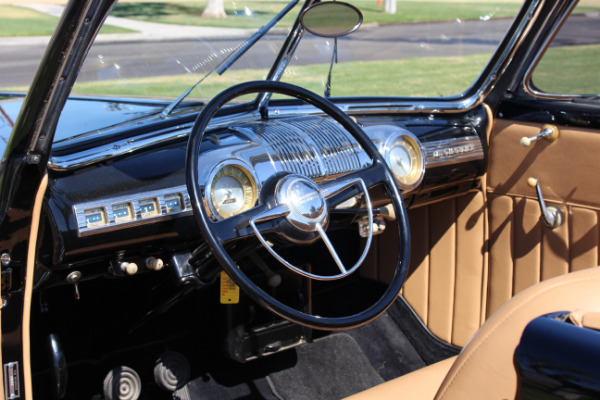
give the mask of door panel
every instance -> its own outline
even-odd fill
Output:
[[[412,240],[409,275],[403,289],[403,295],[436,337],[462,347],[482,323],[507,300],[529,286],[558,275],[598,265],[599,258],[600,180],[595,176],[600,153],[600,135],[595,130],[559,127],[559,138],[554,142],[539,142],[524,148],[520,143],[521,137],[536,135],[543,125],[511,121],[497,121],[490,138],[490,162],[486,195],[480,192],[409,210]],[[541,213],[535,190],[526,183],[529,177],[538,178],[547,204],[559,208],[563,215],[563,224],[554,230],[546,227],[541,220]]]
[[[600,208],[600,183],[596,177],[600,147],[600,135],[595,130],[559,127],[559,137],[555,142],[541,141],[524,148],[520,143],[521,137],[538,134],[542,125],[511,121],[497,121],[490,143],[490,158],[488,194],[490,226],[489,282],[488,316],[515,294],[537,282],[565,273],[598,265],[598,212]],[[557,207],[563,213],[563,224],[554,230],[545,226],[540,219],[541,213],[534,188],[526,184],[529,177],[538,178],[547,204]]]
[[[497,194],[505,194],[535,198],[535,190],[527,185],[527,177],[539,178],[544,198],[565,204],[596,207],[600,206],[600,181],[597,175],[600,146],[600,135],[597,131],[590,129],[559,127],[559,138],[553,142],[542,140],[525,147],[520,144],[521,137],[530,137],[540,132],[543,125],[531,123],[497,120],[491,137],[490,148],[490,161],[488,183],[488,191]]]

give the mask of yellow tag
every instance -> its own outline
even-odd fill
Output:
[[[225,271],[221,271],[220,278],[220,304],[239,304],[239,286],[233,281],[231,279]]]

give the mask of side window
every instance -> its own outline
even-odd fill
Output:
[[[555,37],[536,67],[529,83],[530,90],[539,95],[578,95],[594,97],[600,95],[600,33],[600,0],[581,0]]]

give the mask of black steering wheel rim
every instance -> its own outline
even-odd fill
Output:
[[[232,279],[252,300],[278,315],[293,322],[316,329],[337,330],[360,326],[374,319],[384,312],[397,298],[407,272],[410,244],[410,237],[408,219],[402,196],[398,189],[392,174],[385,161],[369,138],[355,122],[330,101],[307,90],[291,84],[274,81],[251,81],[232,86],[216,96],[209,102],[198,116],[189,137],[186,158],[186,182],[195,216],[203,237],[211,248],[213,255]],[[343,126],[357,140],[373,161],[381,167],[385,175],[382,180],[390,192],[391,201],[395,210],[398,233],[400,239],[397,262],[392,279],[382,296],[371,306],[356,314],[338,317],[324,317],[305,313],[283,304],[264,291],[247,276],[234,262],[215,233],[208,213],[203,204],[203,189],[199,184],[199,158],[201,146],[205,131],[210,121],[223,106],[235,98],[248,94],[262,92],[277,93],[297,98],[318,108]]]

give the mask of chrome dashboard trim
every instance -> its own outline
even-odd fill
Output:
[[[458,163],[484,159],[485,156],[481,140],[478,136],[469,136],[471,137],[434,141],[423,144],[423,149],[425,156],[426,166],[433,168]]]
[[[278,171],[284,171],[300,174],[310,178],[322,178],[354,171],[370,165],[371,161],[355,139],[343,128],[338,124],[329,119],[315,116],[302,116],[297,117],[231,126],[230,129],[250,138],[254,142],[261,145],[266,149],[266,153],[274,160]]]
[[[82,237],[95,234],[108,232],[123,228],[139,226],[154,222],[193,214],[190,199],[186,186],[179,186],[153,191],[147,191],[131,195],[115,197],[77,204],[73,205],[73,209],[77,222],[78,235]],[[112,207],[124,203],[131,203],[133,211],[133,220],[124,222],[116,222]],[[105,212],[106,221],[105,225],[94,227],[88,227],[86,221],[85,210],[101,209]],[[158,215],[155,216],[143,217],[140,208],[140,201],[148,199],[156,199],[159,207]],[[165,196],[176,195],[181,196],[182,204],[182,210],[168,213],[165,202]]]
[[[78,233],[80,237],[109,232],[119,229],[139,226],[163,220],[193,215],[190,199],[186,185],[152,191],[147,191],[134,194],[74,204],[73,209],[77,222]],[[284,164],[279,161],[272,161],[279,156],[265,152],[264,145],[250,141],[230,145],[202,154],[203,162],[199,163],[202,170],[200,176],[206,176],[207,180],[199,183],[203,189],[210,183],[210,170],[214,169],[214,165],[222,165],[225,155],[229,155],[227,163],[244,165],[256,180],[258,192],[266,180],[275,173],[284,171],[293,172],[295,168],[286,169]],[[484,153],[481,140],[477,135],[469,137],[421,143],[427,169],[451,164],[484,159]],[[131,203],[135,218],[131,221],[116,222],[112,207],[123,203]],[[88,227],[86,221],[85,210],[103,209],[106,217],[106,224],[98,227]],[[148,199],[157,199],[160,210],[159,215],[143,218],[140,209],[140,201]],[[181,211],[167,213],[165,197],[175,194],[181,196],[183,202]],[[316,177],[337,176],[362,168],[365,164],[349,164],[351,169],[322,169],[323,174]],[[403,128],[391,127],[390,132],[406,134]],[[364,161],[365,152],[360,149],[362,153],[356,156],[358,160]],[[313,160],[313,162],[322,166],[327,162]],[[240,131],[246,134],[251,134],[248,128]],[[373,140],[380,143],[383,138],[378,137]],[[314,153],[318,148],[313,148],[312,156],[319,153]],[[296,154],[297,158],[303,156]],[[205,204],[211,212],[209,205]],[[332,160],[328,162],[335,164]],[[236,157],[232,158],[233,153]]]

